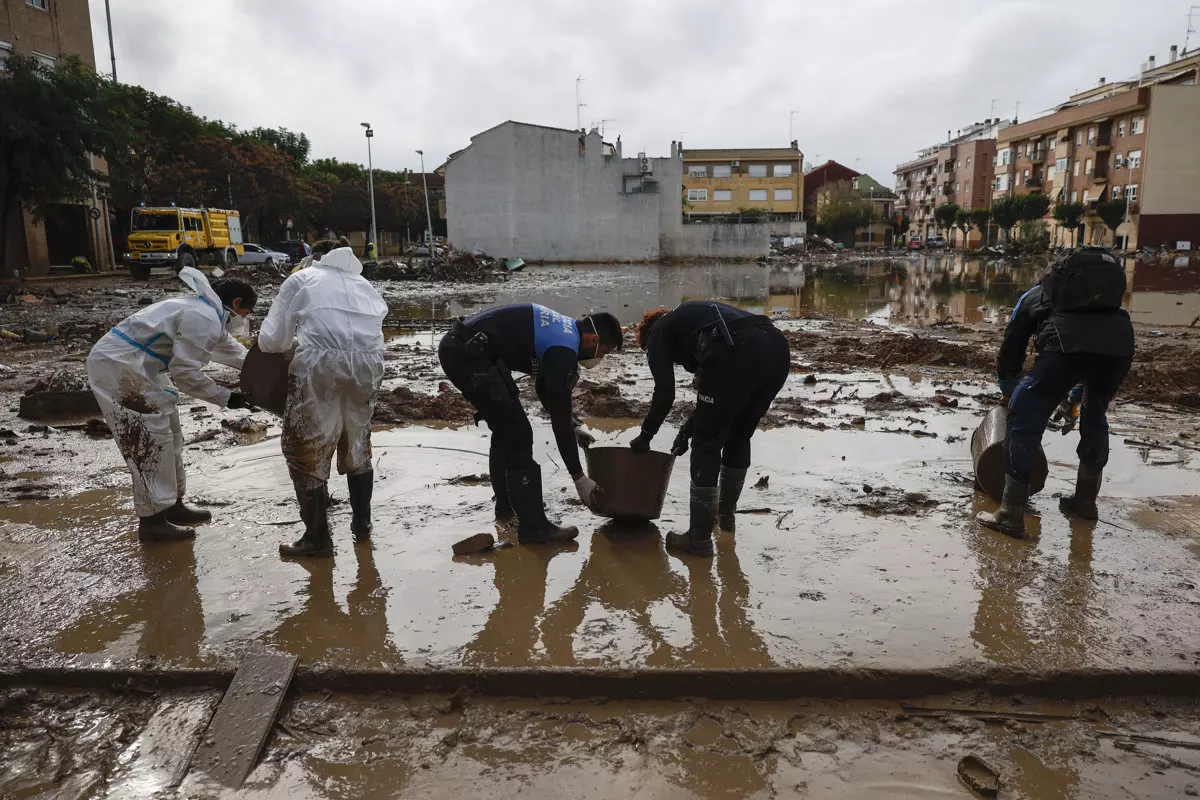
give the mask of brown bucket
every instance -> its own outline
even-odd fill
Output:
[[[1006,406],[997,406],[988,412],[972,436],[971,451],[975,472],[975,485],[998,502],[1002,497],[1005,480],[1005,471],[1003,451],[1008,410]],[[1035,494],[1043,489],[1048,473],[1048,464],[1043,450],[1040,446],[1030,477],[1030,493]]]
[[[263,353],[256,344],[248,352],[241,371],[240,382],[242,391],[249,395],[253,404],[282,417],[285,409],[287,392],[287,378],[291,354]]]
[[[594,511],[599,515],[627,521],[657,519],[661,512],[667,492],[675,457],[669,454],[653,451],[639,454],[626,447],[592,447],[585,450],[588,474],[604,492]]]

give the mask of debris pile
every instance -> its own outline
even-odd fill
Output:
[[[503,262],[486,255],[450,249],[439,249],[429,258],[414,258],[409,262],[397,261],[368,262],[364,264],[363,276],[371,280],[405,280],[439,282],[480,283],[506,279],[508,274]]]
[[[468,422],[474,418],[474,409],[458,391],[442,391],[435,395],[428,395],[414,391],[405,386],[400,386],[388,392],[381,393],[377,399],[373,419],[376,423],[405,423],[413,421],[427,421]]]
[[[995,369],[995,353],[971,345],[919,335],[889,334],[862,337],[850,336],[824,336],[808,332],[786,332],[792,350],[806,354],[813,364],[831,364],[880,368],[903,365],[956,366],[991,374]]]
[[[574,393],[575,407],[581,415],[602,418],[642,418],[647,412],[650,404],[625,397],[617,384],[599,384],[589,383],[578,385]]]

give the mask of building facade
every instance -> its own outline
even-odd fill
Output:
[[[928,147],[919,152],[916,159],[899,165],[896,170],[897,213],[909,220],[908,235],[923,238],[941,232],[949,237],[951,231],[939,231],[933,212],[939,204],[952,203],[968,209],[989,208],[992,198],[993,164],[998,134],[1010,125],[1009,121],[990,118],[960,130],[952,137],[948,135],[946,142]],[[978,242],[979,231],[972,231],[968,246]]]
[[[682,152],[685,213],[694,218],[741,217],[747,210],[755,209],[766,213],[772,221],[797,221],[801,219],[804,195],[803,155],[798,148],[798,141],[792,141],[789,148],[686,149]]]
[[[24,274],[39,275],[48,273],[50,265],[68,265],[74,256],[85,255],[94,266],[103,267],[111,266],[111,243],[109,239],[108,208],[101,197],[93,204],[56,203],[51,205],[44,220],[38,223],[26,212],[14,206],[9,218],[0,222],[8,226],[7,252],[3,253],[4,263]],[[5,0],[0,6],[0,72],[13,54],[36,58],[51,68],[62,56],[75,55],[86,65],[94,69],[95,62],[88,0]],[[97,159],[97,168],[103,168],[103,163]]]
[[[573,262],[652,261],[693,258],[752,258],[769,253],[769,225],[683,225],[681,158],[678,143],[672,142],[670,156],[624,158],[620,138],[615,144],[604,142],[597,130],[587,132],[508,121],[472,137],[470,146],[453,154],[444,166],[448,238],[459,249],[478,249],[498,257],[519,257],[528,261]]]
[[[1074,95],[1050,113],[1004,130],[997,148],[992,199],[1045,192],[1055,202],[1081,203],[1085,206],[1084,241],[1120,245],[1128,235],[1128,247],[1173,245],[1183,241],[1200,247],[1200,123],[1200,87],[1197,83],[1200,48],[1181,55],[1172,47],[1168,62],[1157,66],[1152,56],[1135,79],[1111,83],[1101,78],[1096,87]],[[1099,203],[1124,197],[1128,204],[1127,221],[1111,232],[1096,213]],[[1059,231],[1051,213],[1047,218],[1053,240],[1071,241],[1071,233]]]
[[[823,188],[831,184],[839,182],[849,182],[860,175],[860,173],[833,160],[830,160],[804,173],[804,198],[802,212],[806,220],[815,220],[817,200],[818,196]]]

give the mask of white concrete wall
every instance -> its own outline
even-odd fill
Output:
[[[702,259],[741,259],[754,258],[768,254],[770,250],[770,234],[768,224],[694,224],[679,226],[677,231],[663,237],[662,258],[673,260]]]
[[[620,154],[604,157],[601,137],[593,133],[583,138],[582,150],[578,132],[507,122],[473,137],[471,145],[446,166],[446,203],[449,240],[456,248],[481,250],[498,257],[520,257],[530,261],[587,262],[659,259],[663,226],[679,216],[681,183],[678,158],[652,158],[654,180],[659,182],[659,193],[624,193],[624,175],[639,175],[638,159],[623,159]]]
[[[1147,141],[1143,160],[1143,184],[1139,201],[1142,215],[1169,214],[1200,214],[1200,95],[1200,85],[1160,85],[1151,87],[1151,100],[1147,126]]]

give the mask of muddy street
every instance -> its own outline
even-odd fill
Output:
[[[1200,793],[1200,715],[1193,699],[1200,650],[1200,265],[1130,265],[1138,355],[1110,414],[1112,451],[1095,524],[1062,515],[1055,497],[1074,487],[1078,435],[1045,434],[1049,479],[1032,501],[1024,541],[981,528],[972,516],[997,504],[973,487],[970,434],[996,402],[995,352],[1010,306],[1037,278],[1039,267],[921,256],[769,265],[534,267],[490,284],[377,283],[390,308],[385,378],[373,432],[375,534],[369,543],[354,544],[345,481],[330,480],[334,559],[283,562],[276,549],[303,531],[271,413],[180,402],[189,496],[214,515],[190,544],[139,544],[127,473],[112,440],[83,416],[36,422],[16,415],[25,391],[61,371],[80,373],[90,343],[142,301],[177,290],[167,281],[76,281],[3,309],[5,330],[57,331],[48,342],[7,336],[0,348],[0,668],[0,795],[80,797],[211,796],[203,785],[173,787],[179,753],[249,649],[261,646],[300,657],[296,686],[241,797],[552,796],[568,783],[586,797],[968,797],[956,767],[970,753],[997,769],[1005,798],[1179,797]],[[708,296],[774,316],[791,344],[791,376],[757,435],[734,534],[717,535],[715,560],[667,555],[662,537],[688,525],[688,458],[677,459],[661,518],[634,527],[595,516],[580,504],[528,379],[517,382],[531,416],[550,517],[581,527],[577,542],[453,556],[451,544],[479,532],[515,542],[515,527],[495,524],[487,458],[490,433],[440,371],[435,350],[450,318],[499,302],[541,301],[569,315],[609,308],[628,325],[649,308]],[[635,434],[654,387],[643,355],[628,345],[580,378],[575,407],[599,445],[626,445]],[[696,394],[681,380],[674,413],[654,444],[665,451]],[[236,372],[213,365],[216,380],[234,386]]]

